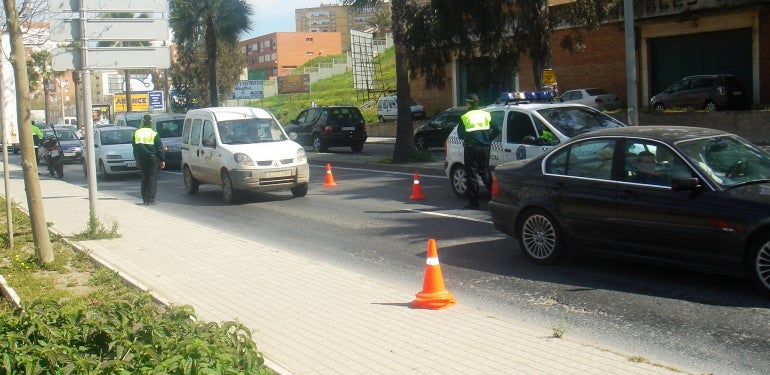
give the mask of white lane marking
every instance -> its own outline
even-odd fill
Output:
[[[347,167],[332,167],[332,170],[338,169],[355,171],[374,172],[382,173],[387,174],[404,175],[413,176],[415,172],[407,172],[389,171],[374,169],[357,168]],[[442,175],[420,174],[420,177],[439,178],[446,179],[448,176]],[[311,165],[311,167],[326,168],[325,166]]]
[[[409,211],[429,215],[451,218],[463,220],[472,221],[490,224],[494,223],[490,220],[480,219],[457,215],[442,213],[438,212],[426,211],[415,209],[405,209],[405,211]]]

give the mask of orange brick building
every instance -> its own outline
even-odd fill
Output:
[[[342,50],[341,34],[337,32],[316,33],[312,32],[276,32],[245,40],[240,42],[241,52],[245,56],[249,80],[266,80],[278,76],[287,75],[295,69],[310,60],[319,56],[341,54]]]

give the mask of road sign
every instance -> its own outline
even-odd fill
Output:
[[[170,67],[170,51],[168,47],[133,47],[129,48],[111,47],[105,48],[90,48],[87,52],[87,69],[166,69]],[[81,51],[73,48],[55,48],[51,51],[52,57],[52,67],[54,71],[78,70],[84,68],[81,59]]]
[[[168,20],[162,19],[138,18],[123,19],[112,18],[108,19],[86,19],[85,35],[81,35],[81,19],[50,19],[50,39],[55,42],[65,42],[78,41],[84,38],[91,40],[107,40],[116,41],[127,40],[134,41],[169,40]]]
[[[83,0],[83,9],[86,11],[111,12],[130,12],[135,13],[152,12],[167,13],[168,0]],[[79,4],[81,0],[48,0],[49,7],[49,11],[53,13],[70,12],[78,12],[80,8]]]

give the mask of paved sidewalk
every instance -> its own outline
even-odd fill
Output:
[[[655,358],[647,358],[650,363],[633,361],[634,353],[624,353],[568,338],[553,338],[551,329],[533,326],[493,315],[482,306],[471,306],[459,301],[457,305],[444,310],[411,309],[408,305],[421,286],[404,290],[377,279],[217,231],[136,203],[100,194],[96,210],[103,223],[118,222],[122,239],[76,242],[77,246],[136,286],[149,291],[165,304],[192,305],[200,319],[211,321],[237,320],[254,329],[253,338],[273,369],[282,374],[653,374],[700,373],[667,364],[656,364]],[[47,221],[53,223],[51,230],[66,236],[83,231],[88,220],[88,193],[86,189],[42,176],[40,182]],[[20,206],[27,207],[20,166],[11,164],[11,197]]]

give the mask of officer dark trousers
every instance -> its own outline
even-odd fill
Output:
[[[489,154],[490,148],[472,145],[464,146],[464,160],[466,176],[466,185],[468,194],[469,202],[468,206],[472,208],[478,208],[479,204],[479,184],[478,177],[481,173],[485,184],[490,184],[485,177],[488,172]]]
[[[152,160],[141,160],[140,165],[142,174],[141,189],[141,193],[144,203],[154,203],[157,189],[157,180],[159,173],[159,164],[156,158],[152,158]]]

